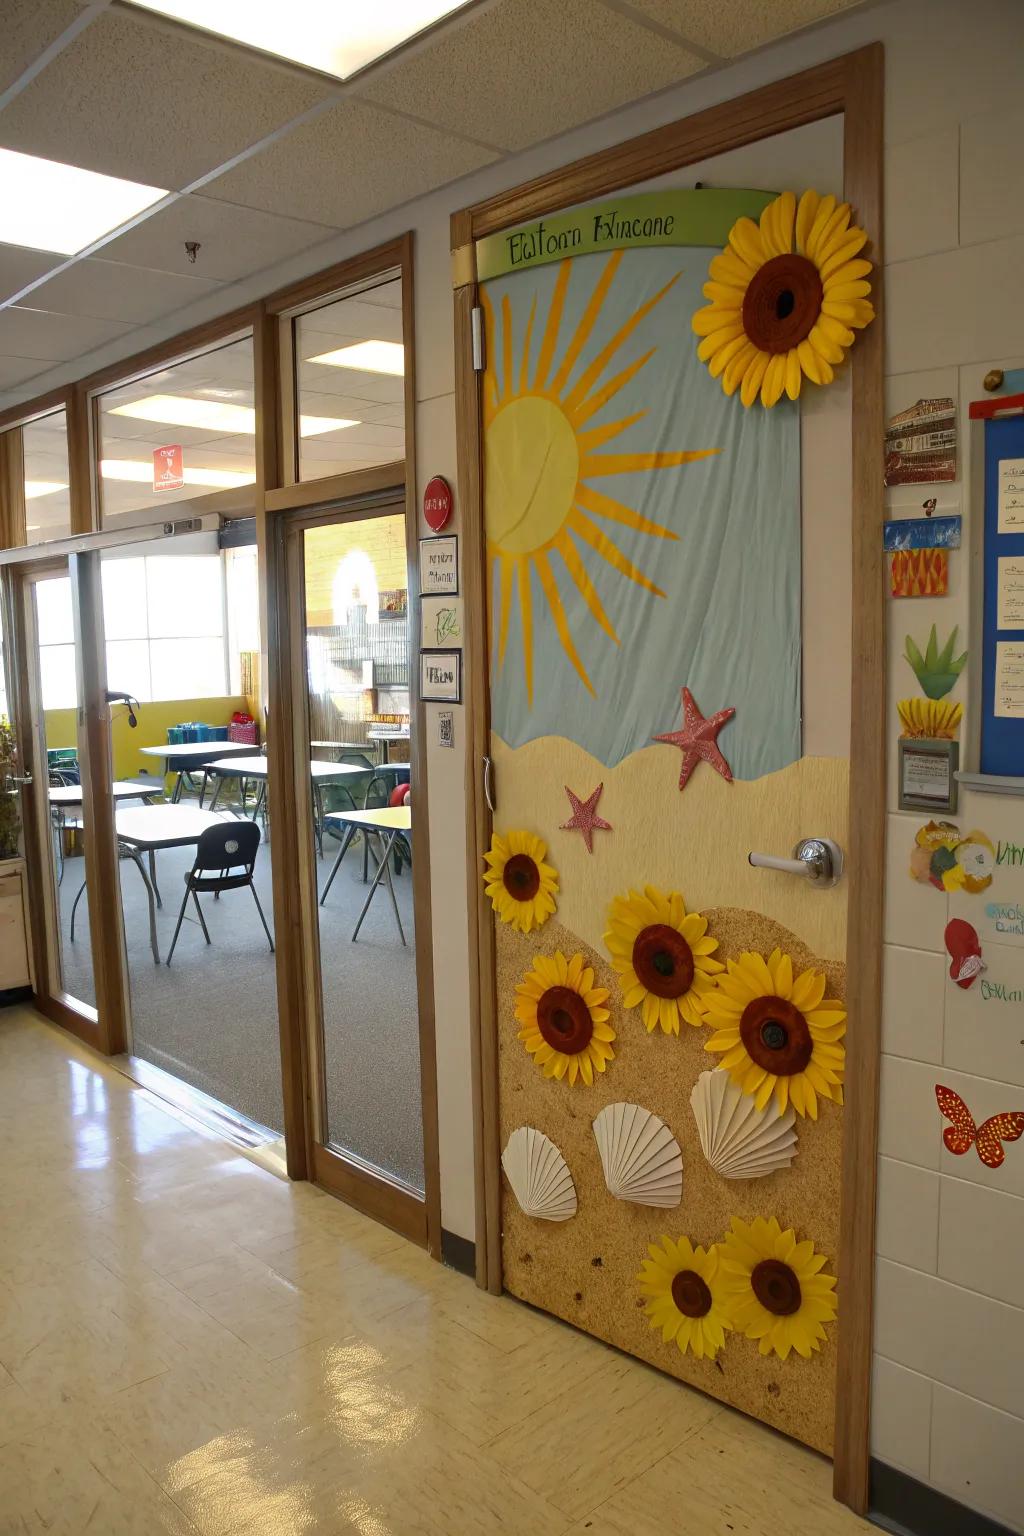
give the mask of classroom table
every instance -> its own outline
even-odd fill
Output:
[[[116,810],[115,825],[118,842],[125,848],[139,870],[146,888],[149,908],[151,946],[155,962],[160,964],[156,924],[156,905],[162,905],[155,880],[151,882],[141,858],[142,853],[148,853],[151,862],[157,850],[196,845],[204,831],[227,820],[235,819],[232,813],[217,813],[174,803]]]
[[[214,760],[234,755],[252,754],[252,744],[234,743],[221,741],[166,744],[138,748],[142,755],[164,758],[165,762],[165,773],[176,773],[176,780],[170,801],[176,804],[180,800],[184,776],[197,769],[201,769]]]
[[[63,834],[67,824],[65,819],[67,811],[81,808],[83,804],[83,790],[81,784],[49,785],[49,798],[57,842],[56,853],[58,869],[58,885],[62,882],[64,871],[64,857]],[[115,802],[137,799],[145,801],[153,797],[163,797],[163,779],[158,779],[149,787],[130,781],[114,781],[111,787],[111,796]]]
[[[369,742],[379,748],[383,764],[387,764],[389,760],[389,745],[393,742],[403,742],[408,743],[410,739],[410,732],[408,728],[395,730],[384,727],[376,729],[372,727],[367,731]]]
[[[409,769],[407,764],[381,764],[368,768],[362,765],[327,762],[311,758],[310,765],[318,846],[325,815],[322,796],[322,785],[343,782],[346,777],[372,775],[397,780],[399,773]],[[266,787],[269,777],[269,766],[267,757],[253,756],[214,761],[204,767],[204,775],[211,773],[218,777],[219,781],[210,805],[211,810],[215,808],[221,788],[227,779],[236,778],[241,779],[243,802],[245,781],[251,779],[260,782],[261,786],[252,814],[252,820],[256,819],[266,800]],[[205,793],[205,777],[203,791],[200,797],[201,806]]]
[[[323,906],[338,869],[356,832],[361,830],[367,835],[375,835],[383,844],[383,852],[352,935],[352,942],[355,942],[376,890],[383,878],[387,883],[402,944],[407,945],[390,872],[390,859],[397,837],[411,835],[411,807],[406,805],[353,812],[334,811],[326,814],[325,821],[345,827],[345,835],[320,899],[320,905]]]
[[[371,741],[349,742],[348,741],[324,740],[311,740],[310,745],[311,750],[327,750],[339,752],[359,753],[372,758],[377,751],[377,742]]]

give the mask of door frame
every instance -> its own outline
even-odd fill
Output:
[[[456,414],[468,643],[466,656],[471,814],[468,866],[471,975],[471,1037],[474,1098],[477,1284],[496,1294],[502,1290],[499,1115],[494,930],[480,875],[492,833],[482,767],[489,754],[488,599],[482,489],[480,374],[473,369],[473,312],[477,303],[476,240],[551,212],[588,201],[719,154],[836,115],[844,115],[844,194],[871,235],[875,321],[859,338],[850,355],[852,394],[852,680],[848,854],[847,1007],[857,1026],[847,1040],[838,1282],[844,1306],[837,1350],[834,1496],[860,1514],[868,1508],[869,1434],[885,847],[885,607],[881,551],[884,493],[878,458],[884,433],[884,327],[882,277],[884,47],[876,43],[720,104],[553,171],[452,214],[451,227],[455,321]]]

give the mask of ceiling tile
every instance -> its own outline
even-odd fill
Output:
[[[96,259],[85,259],[74,264],[33,291],[27,302],[42,309],[67,314],[140,323],[150,323],[217,290],[219,284],[197,277],[187,277]]]
[[[81,17],[83,8],[74,0],[3,0],[3,34],[0,49],[0,91],[7,90],[39,56],[66,28]]]
[[[511,150],[523,148],[663,88],[706,67],[703,60],[618,13],[586,0],[505,0],[393,68],[358,93],[365,98]]]
[[[93,23],[0,113],[0,141],[5,147],[156,186],[178,190],[330,94],[323,82],[303,78],[182,32],[172,38],[166,26],[112,10]]]
[[[355,99],[343,102],[209,184],[205,190],[209,196],[301,219],[313,219],[345,229],[442,185],[496,159],[493,154],[448,135],[399,118]]]
[[[70,360],[129,333],[134,329],[130,325],[35,310],[25,307],[10,307],[0,311],[0,359],[10,354],[47,361]]]
[[[17,385],[22,385],[46,370],[47,363],[37,358],[28,358],[9,354],[4,347],[4,355],[0,355],[0,389],[10,389]],[[22,388],[18,392],[18,398],[26,398],[29,392]]]
[[[724,57],[733,57],[816,21],[861,4],[864,0],[743,0],[727,4],[720,0],[627,0],[636,11],[677,32],[683,38]]]
[[[334,232],[324,225],[287,219],[194,194],[181,198],[103,247],[102,255],[110,260],[231,283],[274,265],[329,238]],[[185,252],[185,241],[197,241],[200,246],[194,265]]]
[[[0,244],[0,301],[9,298],[27,285],[62,263],[64,258],[58,255],[9,245]]]

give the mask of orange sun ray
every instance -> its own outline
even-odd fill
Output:
[[[594,690],[572,639],[557,585],[546,553],[541,551],[534,554],[532,558],[548,603],[557,632],[567,656],[589,693],[594,694]]]
[[[544,389],[555,351],[570,275],[571,261],[567,259],[559,264],[559,271],[550,304],[533,386],[535,393]]]
[[[603,372],[607,364],[645,317],[673,287],[681,274],[677,273],[655,294],[643,304],[623,324],[580,377],[573,389],[563,402],[566,414],[571,416],[584,401],[590,389]]]
[[[665,597],[664,591],[654,584],[627,559],[608,537],[574,506],[566,520],[567,525],[595,550],[613,568],[647,590],[660,597]]]
[[[631,472],[678,466],[718,454],[722,450],[716,449],[638,453],[617,455],[611,454],[591,454],[582,460],[580,468],[580,479],[599,477]]]
[[[509,296],[507,292],[502,298],[502,360],[503,364],[502,399],[508,399],[512,393],[513,356],[512,337],[512,314]]]
[[[533,654],[533,634],[532,597],[530,583],[530,556],[522,556],[517,560],[523,641],[524,667],[528,706],[532,708],[533,696],[533,680],[532,676]]]
[[[581,483],[576,486],[576,501],[579,508],[624,525],[636,531],[669,540],[677,541],[679,536],[673,531],[587,485]]]
[[[575,430],[577,430],[628,384],[645,365],[657,350],[653,348],[647,353],[636,359],[619,373],[613,376],[597,393],[593,395],[575,412],[569,416]]]
[[[609,619],[595,587],[580,558],[578,550],[567,532],[563,529],[556,538],[554,546],[562,556],[570,575],[596,621],[614,643],[619,644],[618,635]]]
[[[521,396],[528,391],[528,370],[531,340],[537,305],[537,295],[534,293],[525,331],[522,350],[518,389]]]
[[[582,454],[592,451],[620,434],[648,414],[646,410],[642,410],[612,423],[591,429],[585,432],[577,432],[576,439]]]
[[[551,393],[556,396],[560,394],[569,377],[582,349],[589,337],[622,259],[622,251],[616,251],[609,258],[593,291],[557,372],[550,386]]]
[[[498,665],[503,667],[507,645],[509,624],[517,566],[510,561],[501,561],[501,577],[499,622]],[[493,591],[493,576],[489,576],[489,589]]]

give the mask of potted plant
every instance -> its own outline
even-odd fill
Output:
[[[8,717],[0,714],[0,860],[19,857],[21,827],[19,791],[14,779],[17,768],[17,747],[14,732]]]

